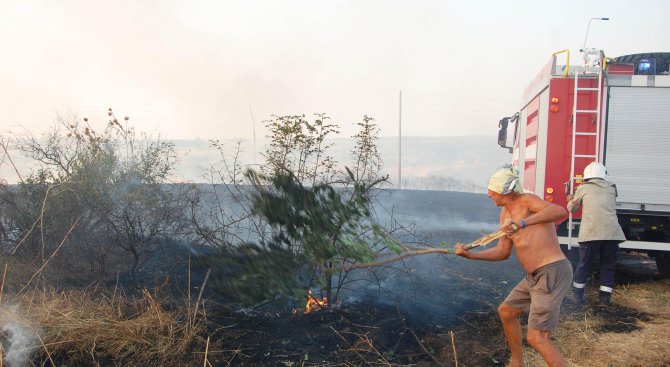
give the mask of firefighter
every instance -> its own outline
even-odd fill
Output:
[[[575,270],[573,284],[573,294],[578,302],[583,303],[585,286],[593,264],[599,259],[600,277],[599,302],[605,305],[610,304],[611,296],[614,285],[617,256],[619,243],[625,241],[625,236],[618,222],[615,205],[616,191],[616,186],[606,180],[607,174],[605,166],[597,162],[592,162],[584,170],[583,176],[584,181],[577,189],[573,197],[569,195],[567,207],[574,213],[582,205],[583,210],[578,239],[579,245],[579,261]]]
[[[524,194],[517,174],[511,166],[503,166],[491,177],[488,187],[488,195],[497,207],[502,207],[500,217],[500,229],[507,232],[507,236],[501,238],[496,247],[479,252],[470,252],[464,249],[462,244],[456,244],[456,255],[475,260],[498,261],[508,259],[514,247],[518,259],[527,274],[510,293],[498,309],[511,355],[511,366],[523,366],[522,333],[519,317],[524,311],[529,313],[526,339],[531,346],[540,353],[549,366],[567,366],[566,361],[550,338],[558,323],[561,303],[572,282],[572,267],[561,250],[555,228],[555,223],[566,219],[567,211],[562,207],[544,200],[533,194]]]

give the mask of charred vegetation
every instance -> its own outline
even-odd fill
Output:
[[[494,229],[497,212],[487,209],[484,195],[465,194],[457,198],[474,213],[457,217],[462,223],[451,229],[441,216],[456,210],[435,201],[436,193],[391,193],[376,146],[378,129],[373,118],[363,117],[350,163],[336,162],[328,152],[328,137],[339,131],[326,115],[273,116],[267,123],[269,133],[264,165],[250,167],[239,159],[241,146],[210,142],[221,158],[205,174],[208,184],[176,183],[170,173],[178,158],[170,141],[136,132],[128,117],[120,118],[109,108],[105,126],[97,130],[90,121],[73,116],[60,117],[46,136],[16,135],[1,138],[5,164],[11,164],[11,155],[22,153],[36,165],[33,171],[21,174],[18,185],[0,184],[0,237],[2,260],[0,353],[7,365],[54,365],[353,366],[460,366],[505,365],[508,355],[494,310],[520,273],[492,263],[469,272],[448,256],[402,257],[427,253],[449,254],[446,242],[471,241]],[[668,318],[667,300],[642,283],[629,285],[644,307],[638,308],[620,292],[615,294],[615,307],[604,311],[593,307],[570,310],[566,329],[589,337],[637,333],[654,322],[661,337]],[[419,224],[394,206],[398,203],[430,206],[433,214]],[[444,246],[432,248],[426,244],[441,240]]]

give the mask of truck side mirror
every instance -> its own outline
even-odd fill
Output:
[[[510,153],[513,153],[513,147],[507,145],[507,128],[510,122],[515,124],[515,130],[514,134],[516,135],[518,125],[517,122],[519,119],[519,114],[517,111],[513,116],[509,117],[504,117],[500,120],[498,125],[499,127],[498,141],[498,145],[509,150]]]
[[[507,147],[507,128],[505,127],[501,127],[499,130],[498,138],[498,142],[499,146],[504,147],[502,148]]]
[[[508,117],[503,117],[499,122],[499,127],[498,142],[499,146],[500,146],[504,148],[508,148],[507,143],[507,127],[509,123],[510,118]]]

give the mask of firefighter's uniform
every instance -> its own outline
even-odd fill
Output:
[[[574,212],[582,205],[583,209],[578,239],[580,246],[579,252],[580,258],[574,274],[573,289],[578,300],[583,301],[584,288],[592,266],[599,256],[600,272],[600,302],[608,305],[614,284],[614,277],[617,258],[618,244],[625,241],[625,236],[618,222],[615,203],[616,193],[615,185],[605,180],[606,174],[605,168],[599,163],[591,163],[600,166],[595,174],[586,167],[584,177],[588,179],[578,187],[573,198],[568,203],[568,209]]]

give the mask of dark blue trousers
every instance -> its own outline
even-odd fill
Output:
[[[614,286],[617,257],[620,241],[614,240],[599,240],[593,241],[580,242],[579,255],[579,260],[574,273],[574,281],[573,286],[577,288],[583,288],[593,267],[598,261],[600,270],[600,291],[611,292]]]

